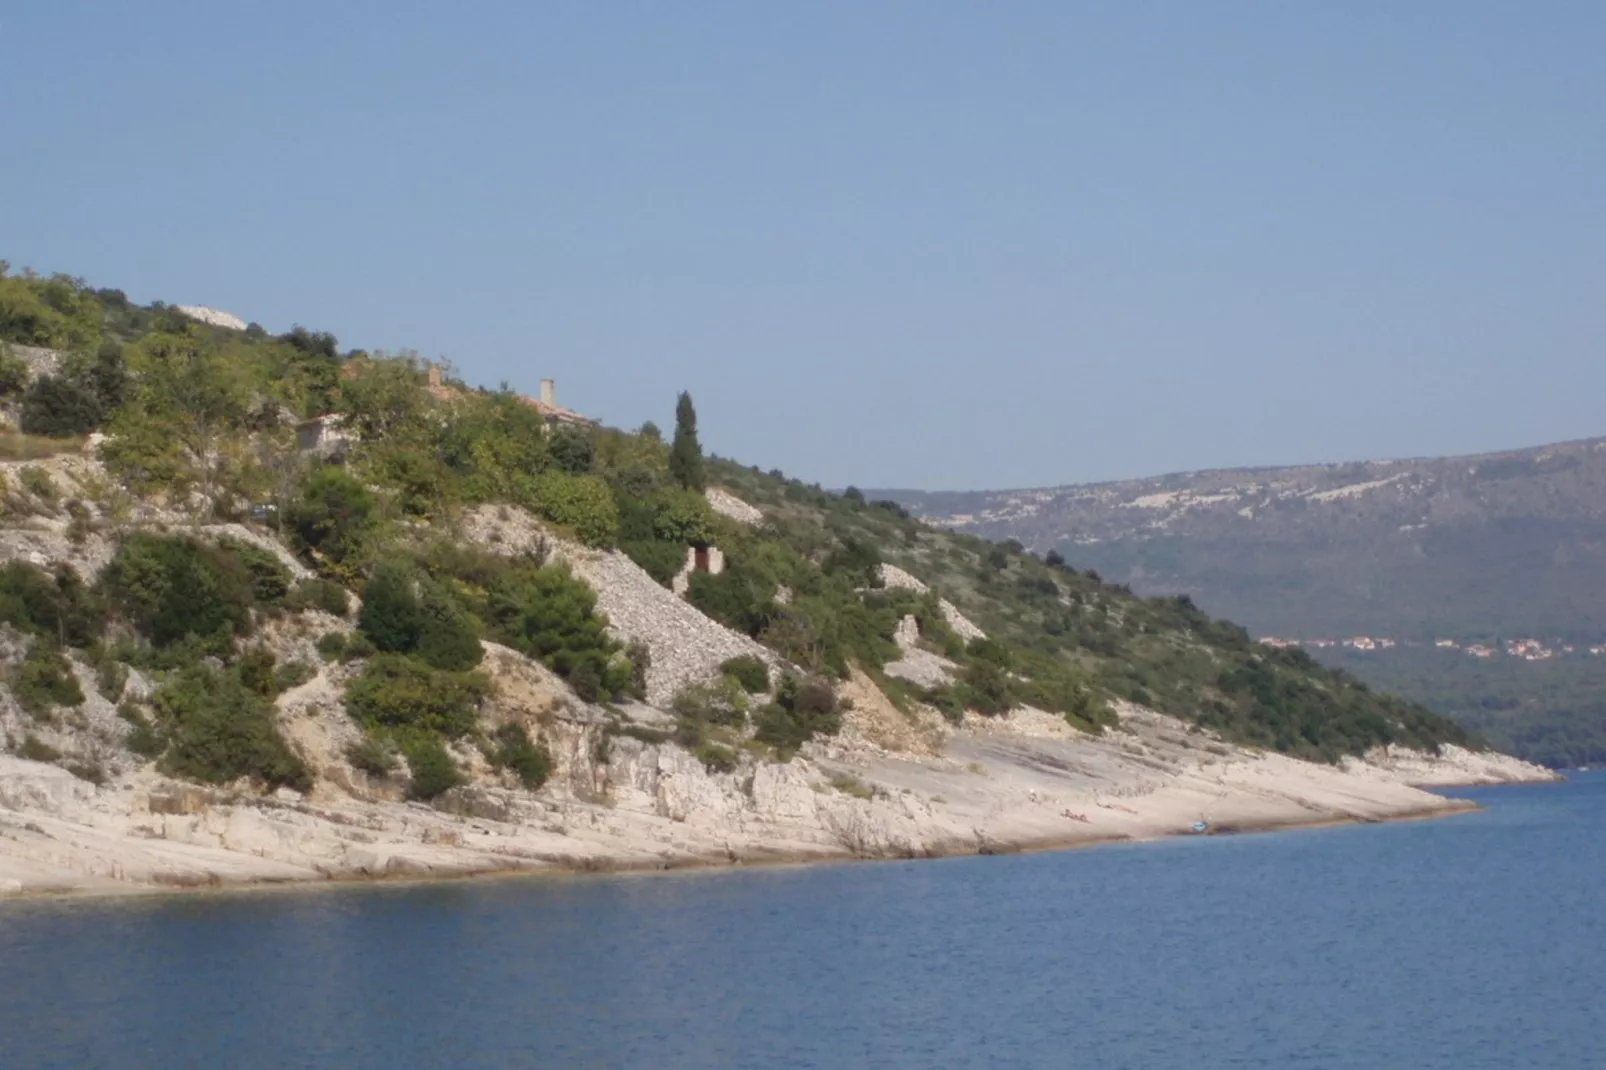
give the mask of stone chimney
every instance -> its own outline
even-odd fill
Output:
[[[428,378],[428,385],[430,389],[437,390],[441,388],[442,384],[442,372],[439,365],[431,363],[428,366],[427,374]]]
[[[550,378],[545,378],[540,381],[540,402],[545,406],[552,407],[556,407],[555,394],[555,380]]]

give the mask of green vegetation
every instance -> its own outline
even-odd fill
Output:
[[[749,654],[730,658],[720,665],[721,672],[737,681],[748,694],[757,694],[767,692],[770,686],[769,669],[762,659],[754,655]]]
[[[450,671],[465,671],[479,664],[483,656],[475,624],[444,590],[432,582],[419,580],[406,565],[390,562],[379,565],[363,591],[363,604],[358,627],[380,652],[413,655],[430,667]]]
[[[465,779],[438,738],[416,735],[407,739],[402,746],[411,774],[408,797],[415,800],[428,801],[463,783]]]
[[[57,707],[75,707],[83,703],[85,696],[69,662],[58,647],[50,639],[41,638],[34,641],[23,660],[10,675],[8,683],[19,706],[37,720],[50,720]]]
[[[488,694],[489,682],[480,674],[451,672],[433,668],[410,658],[393,654],[377,654],[369,660],[362,675],[354,679],[346,688],[347,711],[360,723],[371,729],[391,729],[403,734],[418,734],[456,739],[471,733],[476,727],[476,706]]]
[[[192,538],[136,533],[126,538],[100,581],[109,605],[158,649],[185,645],[189,650],[224,655],[236,637],[250,634],[252,607],[271,605],[289,589],[289,574],[272,555],[237,542],[206,543]]]
[[[488,752],[487,757],[494,767],[512,771],[526,789],[534,791],[540,788],[550,776],[553,764],[551,755],[545,745],[534,742],[524,726],[510,722],[499,727],[493,735],[494,746]]]
[[[1211,619],[1185,598],[1142,599],[1065,565],[1038,560],[1020,547],[924,527],[899,509],[745,469],[725,461],[710,461],[709,475],[764,511],[769,523],[758,529],[723,528],[718,538],[728,563],[726,575],[694,580],[691,597],[707,613],[752,635],[806,670],[841,677],[850,664],[876,667],[895,656],[891,636],[901,615],[916,616],[925,646],[960,663],[954,685],[929,691],[891,686],[956,718],[965,709],[994,715],[1022,703],[1060,713],[1078,727],[1095,731],[1113,722],[1107,699],[1126,699],[1218,731],[1229,739],[1327,762],[1389,742],[1431,748],[1444,741],[1480,746],[1477,737],[1417,705],[1375,692],[1349,675],[1330,671],[1304,657],[1255,644],[1241,628]],[[944,624],[932,597],[873,587],[875,566],[882,561],[900,566],[931,584],[988,633],[991,641],[961,645]],[[798,734],[774,716],[767,734],[784,745]],[[782,585],[794,593],[790,605],[777,605],[773,593]]]
[[[829,683],[818,678],[803,680],[789,674],[782,677],[775,700],[761,709],[757,717],[756,739],[771,746],[782,756],[787,756],[816,735],[833,735],[840,729],[841,713],[837,696]]]
[[[901,506],[853,491],[840,495],[703,454],[691,395],[679,395],[671,444],[654,428],[556,427],[511,390],[471,390],[445,368],[444,388],[432,390],[416,356],[342,352],[333,336],[299,327],[283,335],[215,329],[67,278],[0,275],[0,342],[62,348],[60,371],[33,382],[0,357],[0,392],[20,398],[28,429],[53,436],[109,432],[102,455],[122,488],[209,517],[266,519],[320,578],[297,585],[279,560],[247,542],[138,531],[123,538],[100,583],[88,591],[74,576],[13,565],[0,570],[0,618],[34,637],[38,694],[64,686],[50,650],[109,645],[108,657],[162,674],[149,711],[130,706],[137,744],[183,775],[299,785],[307,773],[273,728],[270,699],[309,670],[280,664],[248,644],[263,616],[319,609],[346,616],[349,588],[363,594],[355,637],[323,636],[318,652],[328,660],[367,660],[347,687],[348,708],[368,733],[361,763],[377,771],[406,756],[415,797],[436,798],[461,778],[444,744],[470,738],[527,784],[545,778],[551,761],[529,736],[486,739],[477,714],[489,684],[476,669],[486,639],[541,660],[590,702],[644,695],[647,651],[613,641],[587,584],[541,555],[499,555],[456,534],[468,509],[523,507],[592,547],[618,546],[659,582],[669,583],[692,548],[719,547],[726,570],[691,575],[689,601],[773,651],[796,670],[773,674],[755,657],[727,661],[722,678],[676,697],[676,737],[712,768],[732,768],[748,734],[782,756],[842,723],[835,683],[862,668],[906,711],[923,700],[953,719],[1031,704],[1092,732],[1112,724],[1109,699],[1137,701],[1248,743],[1327,761],[1389,741],[1421,746],[1477,740],[1420,707],[1381,695],[1300,655],[1268,650],[1180,598],[1142,599],[1054,559],[920,525]],[[899,656],[894,631],[912,614],[927,650],[956,662],[953,684],[927,690],[886,679],[880,667]],[[764,511],[765,523],[748,527],[713,513],[701,492],[719,483]],[[329,415],[322,428],[348,436],[329,461],[296,449],[297,421]],[[937,591],[988,632],[989,639],[966,643],[948,626]],[[882,587],[882,564],[902,566],[934,587],[931,594]],[[55,489],[24,473],[32,496],[47,504]]]
[[[93,643],[102,630],[105,608],[98,596],[86,587],[73,569],[64,565],[48,572],[25,561],[14,560],[0,567],[0,620],[20,630],[65,646],[83,647]]]
[[[668,463],[670,476],[681,488],[701,491],[705,485],[705,475],[703,454],[697,434],[695,408],[689,392],[682,392],[677,399],[675,432]]]
[[[1469,657],[1464,651],[1402,645],[1389,650],[1362,653],[1335,647],[1319,653],[1320,659],[1348,671],[1378,687],[1431,706],[1513,754],[1557,769],[1606,764],[1606,659],[1579,651],[1548,660],[1532,662],[1504,655],[1488,659]]]
[[[305,791],[311,787],[311,774],[278,733],[269,700],[244,682],[238,670],[221,671],[204,666],[192,666],[173,677],[153,696],[151,704],[161,753],[160,767],[170,775],[223,784],[245,776],[268,786],[287,786]]]

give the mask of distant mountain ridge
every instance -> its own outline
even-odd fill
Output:
[[[1455,718],[1526,758],[1559,766],[1606,762],[1606,530],[1606,437],[1472,456],[1202,471],[1088,485],[994,492],[866,491],[869,496],[893,500],[929,521],[988,538],[1013,539],[1042,554],[1055,549],[1071,563],[1145,595],[1188,593],[1205,611],[1242,622],[1259,638],[1300,641],[1314,656]]]
[[[1543,635],[1581,643],[1606,637],[1606,437],[1473,456],[1197,471],[1125,481],[1024,490],[962,492],[866,491],[897,502],[929,521],[990,538],[1015,539],[1038,552],[1057,550],[1073,563],[1147,594],[1190,593],[1205,609],[1243,622],[1258,634],[1305,635],[1389,634],[1411,639]]]

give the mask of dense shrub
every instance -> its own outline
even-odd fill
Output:
[[[422,801],[429,801],[464,782],[463,776],[439,740],[431,737],[410,738],[403,746],[403,752],[407,759],[411,777],[408,793],[409,798]]]
[[[618,644],[607,635],[607,621],[595,612],[595,596],[590,587],[570,573],[566,567],[544,567],[511,573],[492,590],[488,610],[497,623],[498,637],[508,645],[539,660],[569,681],[578,690],[594,678],[596,694],[612,697],[624,693],[631,685],[631,663],[617,656]]]
[[[956,692],[961,702],[968,708],[987,716],[1000,716],[1009,712],[1014,703],[1007,672],[995,662],[981,658],[972,658],[965,666],[961,673]]]
[[[835,692],[829,683],[819,678],[801,680],[787,673],[778,685],[776,699],[764,707],[757,716],[756,739],[773,747],[783,756],[789,755],[816,735],[834,735],[841,727],[840,709]]]
[[[539,789],[550,776],[553,764],[551,755],[545,744],[533,742],[524,725],[508,722],[499,727],[493,735],[494,746],[489,755],[489,759],[495,767],[509,770],[515,773],[524,787],[532,791]]]
[[[70,646],[81,647],[91,644],[103,630],[105,611],[103,603],[70,566],[63,564],[48,572],[27,562],[15,559],[0,567],[0,620],[26,632]]]
[[[396,654],[379,654],[370,659],[362,675],[348,682],[345,693],[348,712],[366,727],[457,738],[474,730],[478,704],[490,691],[489,681],[481,674],[442,671]]]
[[[0,343],[0,398],[13,398],[28,387],[31,374],[28,364],[13,354],[7,345]]]
[[[774,601],[775,585],[766,577],[752,572],[739,562],[731,562],[722,573],[693,572],[689,578],[687,600],[716,621],[750,636],[760,635],[780,611]]]
[[[270,786],[283,785],[305,791],[311,787],[311,774],[279,734],[269,701],[243,684],[236,673],[194,665],[173,678],[153,696],[151,705],[166,748],[160,766],[170,775],[223,784],[245,776]]]
[[[682,547],[707,545],[713,538],[714,514],[704,495],[695,491],[681,490],[664,490],[653,496],[646,503],[650,511],[653,538]]]
[[[768,691],[770,683],[768,665],[760,658],[750,653],[730,658],[720,665],[721,672],[733,678],[750,694],[758,694]]]
[[[41,637],[33,642],[24,658],[13,672],[10,681],[11,691],[19,706],[36,719],[48,719],[57,706],[79,706],[86,698],[69,662],[52,641]]]
[[[873,588],[882,586],[879,571],[881,559],[876,547],[867,541],[851,537],[843,537],[841,546],[828,555],[821,568],[828,574],[840,575],[857,587]]]
[[[205,652],[225,654],[233,637],[250,631],[250,611],[256,600],[256,578],[245,562],[227,547],[208,545],[192,538],[135,533],[124,541],[100,581],[109,603],[158,648],[194,639]]]
[[[439,585],[426,582],[421,584],[420,608],[423,616],[415,655],[428,664],[439,669],[458,672],[469,670],[481,663],[483,653],[476,624]]]
[[[270,650],[260,646],[253,646],[242,652],[236,660],[235,669],[242,685],[254,693],[270,699],[276,694],[275,677],[276,657]]]
[[[570,474],[579,475],[589,472],[592,468],[595,454],[595,447],[590,435],[578,428],[564,426],[553,432],[548,442],[548,453],[554,465],[559,469]]]
[[[468,670],[479,664],[483,656],[475,624],[437,583],[417,579],[409,566],[387,561],[376,568],[374,577],[364,588],[363,606],[359,618],[359,627],[379,651],[414,655],[434,668],[455,672]]]
[[[250,576],[254,605],[265,607],[277,606],[289,594],[293,578],[287,567],[270,551],[256,545],[232,538],[224,537],[218,539],[216,544],[219,549],[236,557]]]
[[[87,384],[58,375],[41,375],[23,394],[19,424],[24,433],[45,436],[62,437],[86,435],[100,427],[106,416],[99,399]]]
[[[416,579],[411,569],[402,563],[386,561],[379,564],[362,590],[362,605],[358,618],[358,627],[379,651],[390,653],[408,653],[416,649],[423,624],[423,613],[416,591]]]
[[[604,480],[594,475],[575,475],[555,468],[541,474],[534,482],[535,506],[542,515],[555,523],[572,529],[580,540],[590,546],[612,546],[619,528],[618,508],[610,488]]]
[[[345,753],[348,762],[355,768],[374,776],[383,777],[389,776],[396,768],[396,758],[395,751],[388,741],[365,734],[362,738],[347,747]]]
[[[713,681],[687,684],[673,697],[672,710],[682,720],[722,726],[741,726],[746,725],[748,705],[746,693],[732,677],[722,676]]]
[[[673,579],[686,564],[686,548],[683,544],[661,542],[653,540],[632,540],[621,542],[619,548],[658,583],[666,587],[670,586]]]
[[[115,342],[106,342],[94,357],[78,354],[68,356],[58,372],[39,376],[22,394],[19,425],[25,433],[56,437],[84,435],[102,426],[127,397],[130,382],[121,348]]]
[[[347,590],[337,582],[318,577],[302,580],[294,587],[284,601],[285,608],[296,612],[318,610],[339,617],[345,617],[350,609],[350,599]]]
[[[289,530],[303,550],[338,573],[348,571],[347,566],[359,557],[374,524],[376,507],[371,493],[364,484],[342,468],[327,466],[319,469],[308,482],[299,498],[287,509],[285,519]]]
[[[26,345],[75,350],[92,347],[99,338],[101,317],[100,303],[82,281],[63,275],[44,277],[26,275],[8,276],[8,265],[0,264],[0,340]]]

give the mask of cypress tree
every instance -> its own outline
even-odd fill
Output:
[[[695,409],[689,392],[683,392],[679,396],[676,412],[676,426],[668,463],[671,476],[682,488],[699,491],[704,490],[705,480],[702,451],[697,437]]]

